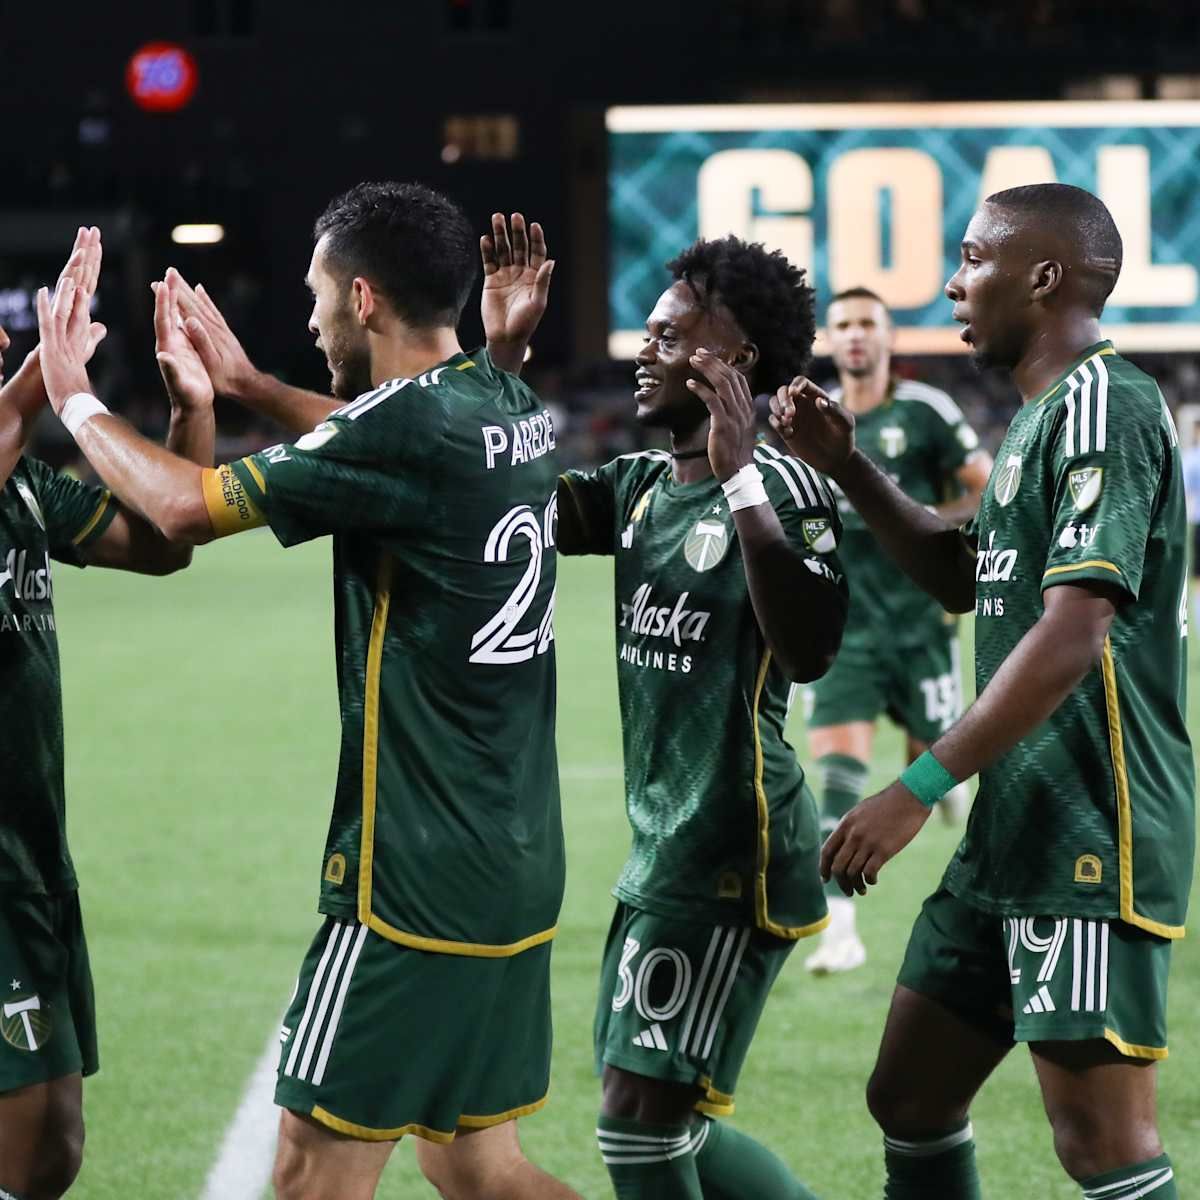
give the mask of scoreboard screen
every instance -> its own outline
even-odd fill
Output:
[[[757,105],[610,108],[606,114],[609,148],[609,353],[631,359],[641,343],[643,323],[667,279],[661,265],[698,236],[717,237],[730,233],[777,248],[808,271],[821,308],[836,291],[860,285],[880,293],[894,313],[899,353],[965,353],[942,288],[958,264],[960,239],[975,208],[986,195],[1016,185],[1055,181],[1079,186],[1099,194],[1113,214],[1124,241],[1124,270],[1105,312],[1105,331],[1123,351],[1200,350],[1200,102],[1115,102]]]

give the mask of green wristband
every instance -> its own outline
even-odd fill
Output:
[[[900,776],[900,782],[911,791],[922,804],[928,807],[932,807],[959,782],[947,771],[930,750],[926,751],[913,761]]]

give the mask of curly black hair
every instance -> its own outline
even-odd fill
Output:
[[[360,275],[379,288],[404,320],[421,329],[456,325],[479,272],[478,238],[460,206],[446,196],[418,183],[362,182],[331,201],[314,225],[314,240],[327,235],[326,256],[331,269],[349,278]]]
[[[701,305],[723,304],[760,352],[749,382],[757,392],[773,391],[809,369],[816,327],[814,290],[805,283],[805,271],[792,265],[780,251],[769,251],[760,243],[748,243],[732,235],[713,240],[699,239],[666,265],[668,272],[688,285]]]

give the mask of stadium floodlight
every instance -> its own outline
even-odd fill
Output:
[[[185,223],[177,225],[172,229],[171,238],[174,243],[184,245],[207,245],[220,243],[226,237],[224,228],[221,224],[213,223]]]

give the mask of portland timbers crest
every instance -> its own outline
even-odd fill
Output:
[[[1022,460],[1020,454],[1010,454],[999,469],[994,489],[995,498],[1000,506],[1007,506],[1016,496],[1020,484],[1022,471]]]
[[[831,552],[836,546],[836,538],[831,521],[827,518],[805,518],[802,522],[802,532],[805,543],[808,548],[816,553],[823,554]]]
[[[714,568],[722,561],[729,547],[730,537],[727,527],[724,523],[707,516],[700,519],[687,535],[684,544],[684,555],[688,562],[696,571],[703,572]]]
[[[879,441],[882,452],[887,458],[896,458],[903,454],[908,445],[905,430],[899,426],[887,426],[879,430]]]
[[[38,995],[22,993],[18,980],[12,980],[12,989],[15,994],[6,998],[0,1007],[0,1031],[5,1041],[18,1050],[36,1052],[48,1041],[52,1026],[51,1016]]]
[[[1068,476],[1068,485],[1077,511],[1081,512],[1091,507],[1099,497],[1102,487],[1103,467],[1089,467],[1071,471]]]

